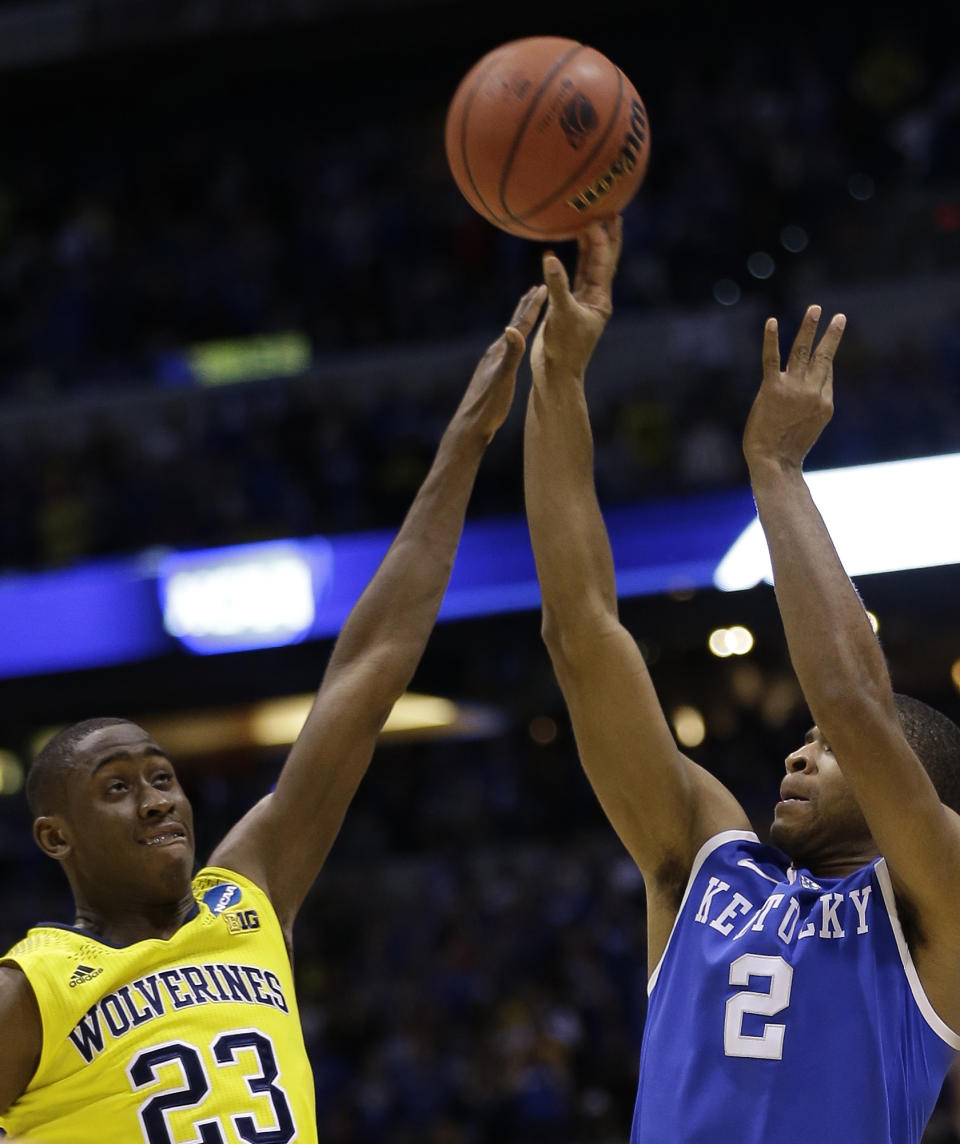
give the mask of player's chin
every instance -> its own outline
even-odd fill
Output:
[[[194,863],[194,846],[189,839],[184,838],[164,844],[151,846],[138,845],[140,864],[151,870],[174,871],[185,871],[191,875]]]
[[[770,843],[793,859],[802,847],[802,840],[800,833],[794,825],[778,817],[774,820],[769,829],[768,838]]]

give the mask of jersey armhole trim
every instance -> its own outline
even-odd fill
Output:
[[[960,1035],[952,1030],[939,1016],[934,1009],[924,990],[903,931],[897,908],[895,895],[890,876],[885,860],[881,858],[876,864],[875,871],[905,974],[914,1000],[921,1014],[934,1033],[954,1050],[960,1050]]]
[[[194,874],[192,882],[202,875],[211,872],[217,875],[223,875],[225,881],[236,881],[253,890],[264,898],[276,923],[278,928],[286,943],[283,927],[269,894],[266,889],[253,880],[249,876],[222,866],[208,864],[203,866]]]
[[[722,846],[735,841],[749,841],[759,843],[759,838],[753,831],[727,830],[719,833],[706,840],[695,856],[680,905],[661,957],[650,976],[647,986],[647,996],[651,995],[668,952],[694,882],[705,861],[711,854]]]

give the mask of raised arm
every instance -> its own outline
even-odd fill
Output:
[[[938,934],[955,949],[960,948],[960,914],[955,895],[943,891],[960,880],[960,818],[942,804],[928,775],[906,739],[898,717],[886,662],[856,589],[847,576],[803,477],[802,461],[832,416],[832,363],[846,320],[835,315],[814,352],[813,345],[821,308],[809,307],[782,372],[776,320],[767,320],[763,345],[763,380],[745,429],[744,446],[757,507],[771,556],[776,594],[793,665],[813,718],[855,796],[880,851],[886,859],[897,895],[912,905],[928,938]]]
[[[543,259],[550,304],[532,348],[533,383],[526,416],[524,476],[527,514],[542,596],[543,635],[570,713],[583,766],[607,816],[644,875],[651,907],[649,937],[651,967],[659,960],[696,852],[707,838],[725,829],[750,829],[745,814],[723,785],[679,752],[635,640],[619,622],[613,560],[594,485],[592,436],[584,390],[586,366],[611,311],[611,289],[621,242],[620,219],[592,225],[580,238],[575,282],[572,294],[561,262],[551,254]]]
[[[421,657],[448,582],[474,481],[483,453],[509,411],[514,394],[516,370],[546,295],[542,286],[526,292],[505,331],[486,351],[439,445],[435,460],[384,560],[347,619],[334,648],[310,714],[287,759],[274,791],[264,799],[229,833],[210,861],[247,875],[267,890],[282,922],[288,928],[325,859],[371,757],[379,733],[393,705],[406,688]]]

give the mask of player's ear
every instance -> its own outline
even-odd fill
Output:
[[[61,860],[68,856],[72,848],[68,831],[59,815],[44,815],[38,817],[33,823],[33,837],[39,848],[47,855],[57,860]]]

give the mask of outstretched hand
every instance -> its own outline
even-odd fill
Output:
[[[622,219],[617,217],[591,224],[578,234],[578,256],[572,292],[563,263],[551,251],[544,255],[542,268],[550,298],[546,317],[535,337],[531,352],[531,362],[536,373],[549,366],[562,369],[582,379],[593,351],[612,312],[612,285],[622,245]]]
[[[814,304],[808,308],[790,352],[786,368],[782,371],[777,320],[770,317],[766,322],[763,341],[763,378],[745,427],[743,449],[749,467],[762,462],[772,462],[783,468],[800,468],[805,457],[831,418],[833,411],[833,360],[843,334],[846,318],[841,314],[834,315],[815,349],[813,344],[822,309]]]
[[[523,295],[503,333],[489,346],[477,366],[458,410],[458,415],[474,421],[485,441],[489,441],[504,422],[512,404],[515,388],[517,369],[526,347],[526,341],[538,318],[547,295],[546,286],[540,285],[530,289]]]

